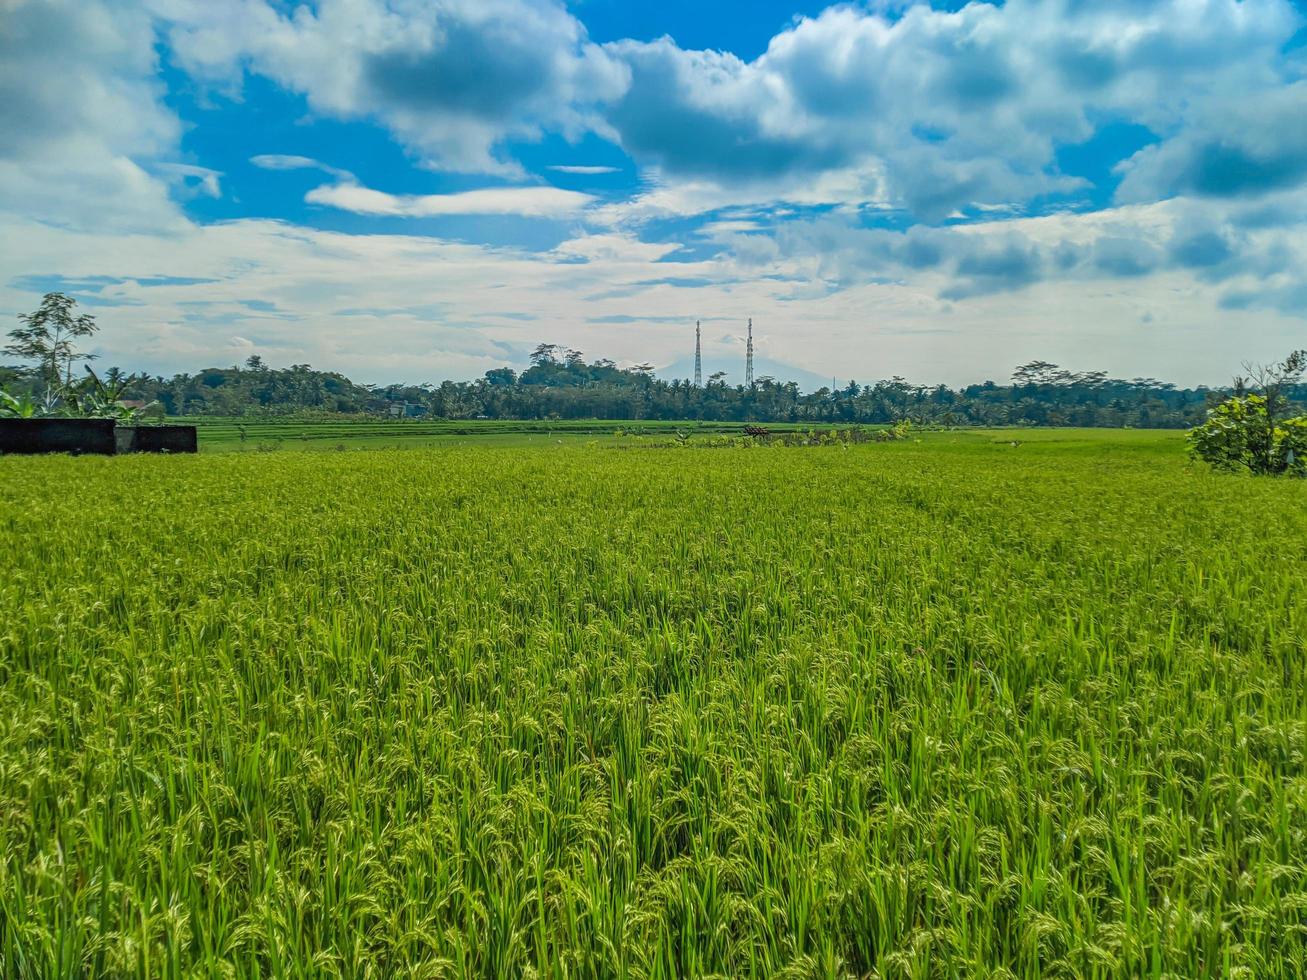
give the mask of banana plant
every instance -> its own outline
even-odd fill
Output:
[[[30,419],[44,416],[43,406],[26,393],[16,397],[0,388],[0,418],[7,418]]]
[[[127,387],[126,380],[115,380],[107,383],[98,376],[90,366],[86,365],[85,370],[88,376],[78,388],[69,390],[66,397],[73,415],[86,418],[108,418],[125,423],[136,423],[159,405],[155,401],[142,408],[123,404],[123,396]]]

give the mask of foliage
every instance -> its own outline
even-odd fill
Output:
[[[15,396],[0,388],[0,418],[33,418],[40,417],[42,413],[40,404],[29,394],[25,393]]]
[[[1009,386],[990,382],[958,388],[912,384],[898,376],[866,386],[854,382],[803,394],[797,383],[762,377],[753,386],[728,386],[721,371],[709,376],[706,386],[658,378],[648,363],[623,368],[604,357],[587,363],[582,352],[542,342],[530,353],[531,366],[519,374],[510,367],[494,368],[477,381],[379,387],[355,383],[340,373],[317,371],[305,363],[275,370],[254,354],[242,365],[166,377],[110,371],[124,382],[118,400],[156,401],[169,416],[292,417],[344,415],[416,415],[449,420],[623,419],[858,425],[892,425],[905,421],[924,426],[1077,426],[1183,428],[1199,424],[1218,394],[1206,388],[1180,389],[1152,378],[1114,379],[1099,371],[1073,373],[1048,362],[1034,361],[1016,368]],[[94,319],[73,314],[74,300],[52,292],[35,314],[25,315],[6,352],[41,362],[30,379],[33,394],[72,388],[71,365],[78,356],[72,339],[95,332]],[[1307,393],[1298,382],[1307,354],[1267,368],[1249,369],[1254,379],[1273,385],[1275,398],[1303,400]],[[0,381],[17,393],[22,370],[0,367]]]
[[[101,379],[89,366],[85,367],[88,377],[75,385],[62,384],[58,389],[49,390],[39,400],[28,391],[15,395],[0,388],[0,418],[96,418],[113,419],[126,424],[139,424],[143,422],[161,422],[163,417],[159,403],[144,405],[129,404],[122,399],[126,382],[118,378]]]
[[[72,384],[72,364],[77,360],[90,359],[95,356],[82,353],[75,347],[75,341],[93,335],[97,329],[93,315],[75,313],[77,301],[61,292],[46,293],[36,312],[18,315],[22,326],[8,332],[11,342],[3,348],[3,353],[38,362],[37,373],[40,381],[48,391]]]
[[[572,420],[589,419],[857,425],[891,425],[905,420],[920,426],[1076,426],[1182,428],[1201,423],[1217,394],[1205,388],[1183,389],[1151,379],[1110,379],[1100,372],[1074,374],[1040,361],[1018,369],[1012,385],[987,383],[959,388],[913,385],[901,378],[803,393],[795,383],[762,378],[752,387],[730,386],[716,373],[702,386],[654,377],[643,365],[627,370],[604,358],[586,364],[579,353],[544,344],[532,366],[518,375],[509,367],[494,369],[477,381],[378,387],[358,384],[338,373],[317,371],[303,364],[275,370],[254,357],[242,367],[214,368],[167,378],[128,373],[124,393],[129,398],[159,402],[168,415],[198,417],[325,418],[342,415],[388,416],[392,405],[414,406],[423,417],[447,420]],[[1301,402],[1306,394],[1301,386],[1288,386],[1284,393]]]
[[[1168,433],[1029,433],[950,432],[843,450],[697,453],[537,442],[542,448],[219,455],[170,460],[0,459],[0,922],[0,976],[692,977],[1286,977],[1307,975],[1307,601],[1307,519],[1296,484],[1192,477]]]
[[[1219,470],[1230,472],[1247,472],[1257,475],[1307,475],[1307,416],[1284,419],[1272,424],[1267,411],[1267,399],[1260,395],[1251,394],[1241,397],[1233,397],[1210,411],[1206,422],[1188,433],[1190,454]]]
[[[115,376],[102,380],[88,365],[84,367],[88,376],[81,385],[66,389],[67,416],[84,418],[111,418],[123,423],[136,424],[145,421],[162,422],[162,415],[157,402],[142,406],[127,404],[123,396],[129,383],[125,377]]]
[[[67,408],[62,398],[51,389],[38,396],[29,391],[21,391],[15,394],[0,388],[0,418],[21,418],[25,419],[67,417]]]
[[[1236,395],[1209,411],[1206,422],[1189,432],[1190,454],[1226,472],[1247,472],[1257,475],[1307,475],[1307,416],[1285,417],[1289,402],[1286,392],[1298,383],[1307,367],[1307,351],[1292,352],[1284,361],[1258,367],[1246,365],[1248,376],[1236,379]],[[1250,384],[1260,392],[1245,393]]]
[[[874,442],[891,442],[906,439],[912,430],[910,423],[903,422],[896,425],[882,428],[852,427],[827,427],[802,429],[774,430],[758,426],[744,426],[739,433],[712,433],[691,443],[692,431],[680,430],[673,432],[673,442],[660,444],[697,448],[736,448],[756,446],[789,447],[849,446]]]
[[[98,328],[92,315],[76,313],[77,301],[61,292],[46,293],[39,308],[34,313],[18,315],[22,326],[9,332],[10,342],[2,352],[38,363],[34,373],[36,389],[12,393],[0,387],[0,416],[24,418],[53,417],[91,418],[111,418],[125,422],[139,422],[153,406],[140,407],[128,404],[125,393],[131,381],[114,367],[103,381],[88,365],[84,365],[87,377],[76,384],[71,377],[74,361],[94,359],[96,355],[83,353],[75,345],[76,340],[92,336]],[[7,370],[5,381],[16,388],[23,372]]]

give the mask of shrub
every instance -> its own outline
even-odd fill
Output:
[[[1307,416],[1273,420],[1265,397],[1256,393],[1231,398],[1210,411],[1204,423],[1190,431],[1188,437],[1190,454],[1218,470],[1228,472],[1247,472],[1257,475],[1281,475],[1307,476]]]

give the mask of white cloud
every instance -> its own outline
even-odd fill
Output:
[[[496,147],[508,137],[531,138],[547,130],[576,135],[599,125],[591,107],[620,92],[626,81],[623,66],[587,39],[582,25],[556,0],[430,0],[422,3],[375,0],[324,0],[287,11],[284,5],[266,0],[236,0],[218,5],[207,0],[151,0],[152,7],[165,19],[174,55],[191,73],[237,89],[244,70],[255,71],[305,96],[314,112],[341,118],[376,118],[432,166],[453,170],[516,173],[516,163],[496,157]]]
[[[340,169],[311,158],[299,155],[277,154],[260,154],[250,158],[250,163],[262,169],[282,171],[305,169],[313,169],[322,171],[343,180],[354,180],[353,175],[349,171]]]
[[[791,207],[833,207],[878,210],[889,208],[883,175],[876,164],[870,162],[862,166],[813,174],[806,182],[797,183],[791,175],[740,179],[726,184],[710,178],[697,179],[669,178],[656,169],[645,172],[642,190],[629,199],[610,202],[596,207],[590,218],[597,223],[618,226],[637,226],[649,221],[671,217],[688,217],[731,209],[756,208],[770,218],[785,218],[791,213]]]
[[[418,195],[395,195],[347,182],[315,188],[306,195],[305,201],[362,214],[413,218],[455,215],[514,215],[526,217],[565,217],[577,213],[593,200],[590,195],[551,187],[501,187],[446,194]]]
[[[109,277],[98,297],[106,360],[167,371],[231,362],[255,349],[276,362],[308,361],[373,381],[476,375],[544,339],[611,356],[665,363],[682,357],[693,320],[757,318],[771,357],[816,371],[970,381],[1037,356],[1124,373],[1213,382],[1242,357],[1272,357],[1300,343],[1307,247],[1307,193],[1301,176],[1303,87],[1280,48],[1302,21],[1285,0],[1046,0],[972,5],[954,14],[914,6],[894,20],[842,5],[780,33],[760,59],[682,50],[668,40],[596,46],[561,4],[544,0],[323,0],[311,6],[261,0],[0,0],[0,268],[0,305],[10,313],[29,308],[41,276]],[[361,185],[346,171],[302,155],[269,153],[251,159],[264,170],[318,169],[335,180],[308,193],[310,203],[376,216],[507,215],[575,219],[588,233],[541,254],[398,235],[339,235],[262,220],[192,226],[171,196],[222,193],[222,174],[181,158],[179,121],[164,103],[154,45],[161,22],[189,72],[235,91],[250,70],[304,95],[317,114],[378,120],[430,165],[505,172],[504,140],[591,129],[620,141],[642,167],[646,183],[629,201],[610,202],[547,186],[496,187],[451,194],[395,195]],[[1019,217],[1037,195],[1076,188],[1055,166],[1057,146],[1091,137],[1101,119],[1136,120],[1161,140],[1122,164],[1121,205],[1098,213]],[[866,228],[866,210],[893,208],[936,219],[962,207],[989,220],[959,227]],[[677,240],[642,241],[637,233],[648,219],[710,213],[717,219]],[[720,255],[678,263],[685,242]],[[815,219],[784,213],[789,207],[831,211]],[[596,174],[609,168],[558,165],[558,172]],[[1145,313],[1154,316],[1144,339],[1134,336]]]
[[[150,175],[155,164],[175,158],[181,130],[178,120],[162,103],[163,87],[158,79],[152,22],[146,10],[127,0],[0,0],[0,195],[0,209],[77,227],[181,228],[185,223],[169,197],[167,180]],[[201,189],[213,189],[213,182],[200,178]]]
[[[1145,148],[1119,166],[1124,175],[1117,197],[1125,201],[1153,200],[1178,193],[1207,197],[1254,197],[1307,182],[1307,80],[1261,93],[1251,100],[1242,94],[1212,100],[1193,116],[1188,126],[1163,143]]]
[[[199,166],[169,162],[164,162],[155,165],[154,169],[179,188],[184,196],[196,196],[200,195],[215,198],[221,197],[221,172]]]
[[[563,165],[551,165],[548,169],[557,172],[575,175],[606,175],[620,172],[620,168],[609,166]]]
[[[336,117],[377,119],[431,166],[521,176],[520,166],[501,155],[504,141],[558,131],[571,138],[589,129],[620,142],[657,184],[628,207],[606,210],[608,221],[710,211],[718,197],[730,204],[779,202],[903,208],[925,221],[939,221],[963,209],[1019,208],[1048,194],[1074,194],[1086,184],[1057,170],[1057,147],[1088,140],[1104,118],[1135,121],[1168,140],[1184,133],[1222,99],[1241,106],[1283,88],[1295,71],[1281,49],[1304,20],[1289,0],[1014,0],[1001,5],[975,2],[954,13],[919,4],[836,5],[775,35],[764,55],[747,62],[728,52],[684,50],[668,39],[595,45],[560,0],[325,0],[291,10],[274,0],[148,0],[166,23],[175,58],[195,75],[238,89],[243,71],[256,71],[305,96],[314,111]],[[1160,179],[1146,173],[1171,157],[1154,147],[1126,165],[1128,200],[1164,195]],[[608,168],[559,165],[559,172],[599,175]]]
[[[787,222],[766,231],[715,229],[714,234],[749,270],[746,275],[789,276],[805,285],[797,296],[810,297],[878,284],[928,290],[941,300],[974,302],[980,296],[1033,293],[1050,284],[1072,289],[1096,281],[1132,293],[1147,294],[1159,280],[1181,274],[1211,289],[1212,302],[1243,308],[1274,308],[1287,315],[1303,316],[1303,307],[1293,307],[1294,297],[1302,297],[1300,270],[1307,262],[1307,188],[1279,193],[1267,201],[1279,218],[1270,222],[1238,201],[1183,198],[1083,213],[1063,213],[1031,218],[1010,218],[938,228],[917,225],[903,230],[864,227],[840,213]]]
[[[21,279],[58,269],[71,280],[98,276],[95,312],[102,328],[96,339],[104,362],[167,372],[235,362],[255,350],[277,363],[307,362],[344,371],[361,380],[420,380],[476,376],[491,367],[525,361],[525,352],[542,339],[557,340],[602,355],[618,347],[641,360],[675,348],[674,328],[615,343],[606,326],[586,324],[586,317],[630,313],[627,300],[591,301],[582,297],[615,286],[638,289],[637,284],[668,272],[657,260],[669,250],[619,235],[586,236],[545,254],[481,247],[406,235],[352,235],[314,231],[277,222],[244,220],[197,227],[177,236],[79,233],[0,217],[0,264],[14,277],[0,284],[0,308],[17,312],[31,307],[38,297]],[[703,297],[687,293],[660,305],[662,314],[692,318]],[[715,262],[688,267],[694,275],[718,275]]]
[[[1290,304],[1302,298],[1292,273],[1307,257],[1307,236],[1301,227],[1242,228],[1229,206],[1176,201],[1084,215],[1071,214],[901,233],[854,228],[835,218],[735,236],[756,244],[708,259],[676,262],[677,242],[652,243],[621,232],[582,235],[544,253],[458,244],[418,236],[333,234],[269,221],[228,221],[172,235],[86,233],[0,218],[0,265],[13,277],[0,286],[0,310],[31,309],[37,294],[22,279],[56,270],[73,280],[96,276],[103,362],[164,372],[237,362],[254,351],[275,363],[309,362],[368,382],[474,377],[490,367],[520,362],[539,341],[561,342],[594,355],[665,364],[688,355],[695,320],[728,322],[752,316],[766,344],[759,354],[827,377],[833,371],[864,381],[896,373],[925,381],[967,382],[1005,377],[1013,365],[1037,357],[1123,375],[1148,374],[1188,383],[1219,382],[1244,358],[1269,359],[1300,342],[1302,326]],[[1165,257],[1150,274],[1124,280],[1099,268],[1097,244],[1110,239],[1142,241]],[[1208,278],[1222,261],[1220,248],[1199,236],[1212,229],[1236,246],[1235,264]],[[1140,317],[1155,314],[1145,334],[1138,335]],[[964,301],[942,299],[950,289]]]
[[[667,186],[711,184],[731,193],[749,185],[779,201],[808,188],[815,177],[859,171],[879,173],[885,200],[930,221],[944,218],[959,208],[1021,204],[1046,193],[1072,193],[1084,183],[1057,171],[1055,150],[1091,138],[1100,119],[1128,119],[1166,136],[1182,130],[1212,100],[1233,97],[1242,103],[1283,87],[1290,69],[1281,49],[1304,20],[1287,0],[1102,0],[1011,0],[1002,6],[975,2],[954,13],[914,5],[895,20],[850,6],[835,6],[776,35],[764,55],[748,63],[728,53],[683,50],[666,38],[647,43],[619,41],[607,49],[631,69],[631,85],[605,116],[623,145],[641,163],[657,165]]]

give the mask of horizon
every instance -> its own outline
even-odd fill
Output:
[[[832,391],[845,389],[853,383],[862,388],[871,388],[881,383],[901,381],[911,388],[931,389],[943,385],[957,391],[991,384],[1001,388],[1018,386],[1014,371],[1026,365],[1014,365],[1011,374],[1004,378],[984,377],[952,385],[942,382],[891,375],[870,376],[864,379],[835,377],[822,379],[800,369],[799,373],[807,376],[808,384],[799,378],[780,374],[776,370],[788,367],[765,358],[755,358],[755,381],[769,380],[782,385],[795,381],[803,394],[810,395],[824,388]],[[419,381],[372,380],[351,376],[349,372],[320,367],[307,363],[271,364],[261,359],[258,369],[275,372],[301,366],[316,372],[339,374],[355,384],[374,388],[436,386],[445,382],[465,383],[484,380],[485,376],[467,379],[435,378]],[[1149,376],[1117,377],[1105,373],[1104,382],[1134,385],[1161,384],[1180,390],[1230,390],[1236,385],[1236,375],[1224,382],[1181,385],[1168,379]],[[725,375],[722,381],[728,388],[743,389],[744,361],[733,372],[721,358],[703,361],[704,387],[717,372]],[[693,363],[691,356],[663,367],[654,366],[650,374],[664,383],[692,383],[692,369],[682,375],[683,365]],[[257,369],[242,363],[224,364],[214,363],[175,373],[193,378],[208,371],[249,371]],[[1096,369],[1079,370],[1076,366],[1044,362],[1049,369],[1060,369],[1072,375],[1094,374]],[[96,372],[102,374],[106,367],[118,368],[128,375],[159,376],[151,372],[135,371],[122,365],[106,365]],[[511,368],[518,376],[533,365],[530,360],[523,364],[501,364],[497,368]],[[590,366],[609,360],[601,354],[589,357],[586,363]],[[620,370],[630,371],[637,366],[634,362],[613,362]]]
[[[0,151],[0,314],[8,329],[48,291],[65,291],[96,317],[102,330],[87,348],[105,363],[164,376],[259,357],[391,384],[471,380],[502,364],[520,368],[541,337],[626,365],[651,362],[663,377],[692,358],[694,322],[703,321],[704,364],[744,363],[743,324],[752,316],[758,361],[779,378],[907,378],[956,387],[1008,378],[1014,366],[1038,359],[1121,378],[1159,378],[1182,387],[1221,387],[1247,361],[1271,361],[1305,344],[1307,288],[1307,3],[1293,0],[833,4],[780,0],[706,7],[679,0],[644,10],[618,0],[433,0],[425,3],[144,0],[6,0],[0,87],[10,141]]]

